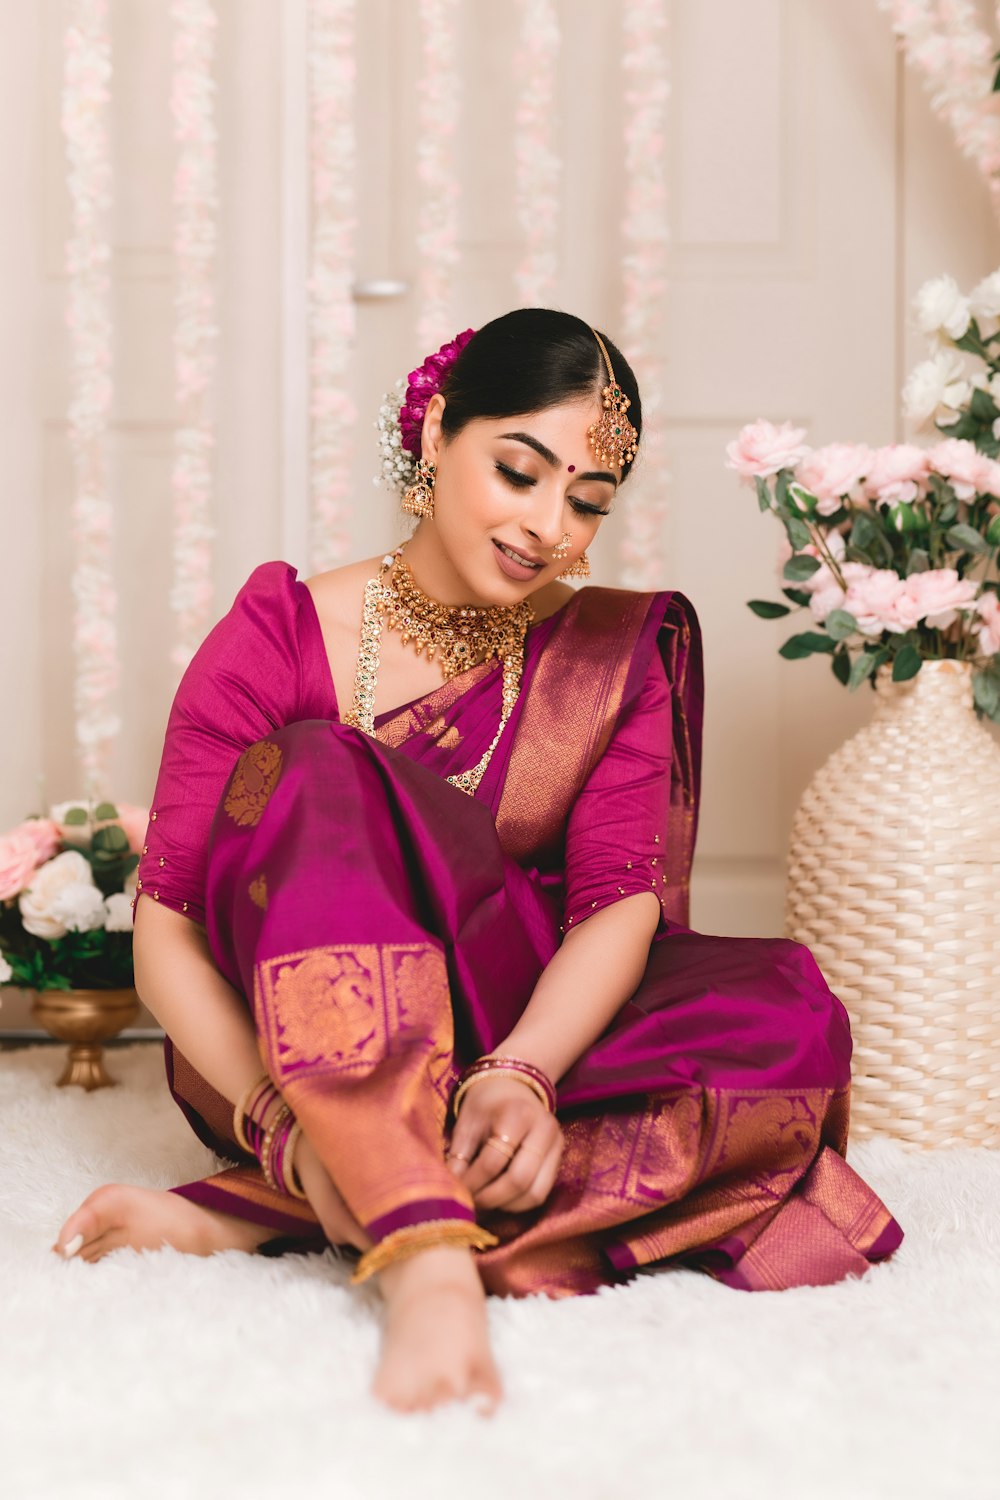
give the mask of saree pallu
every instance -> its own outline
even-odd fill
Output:
[[[571,844],[574,811],[625,741],[623,726],[655,661],[669,683],[671,754],[648,804],[654,853],[586,886],[588,911],[647,887],[658,893],[663,911],[642,982],[605,1032],[558,1084],[558,1112],[566,1143],[557,1181],[544,1206],[525,1214],[484,1213],[480,1221],[497,1242],[476,1257],[487,1290],[513,1295],[585,1293],[662,1261],[698,1266],[732,1286],[752,1290],[832,1282],[890,1254],[902,1237],[888,1210],[845,1163],[851,1059],[848,1021],[806,949],[787,941],[700,936],[686,927],[688,874],[696,822],[701,683],[696,626],[683,600],[586,589],[532,644],[514,730],[473,800],[442,779],[476,761],[494,732],[495,671],[477,669],[385,720],[375,741],[333,720],[287,724],[246,750],[229,780],[214,824],[206,900],[208,936],[219,969],[251,1002],[262,1057],[351,1210],[373,1240],[427,1221],[473,1222],[476,1208],[445,1162],[449,1096],[461,1068],[508,1036],[563,936],[567,898],[581,883],[559,864]],[[258,1222],[306,1249],[326,1244],[309,1205],[274,1193],[232,1139],[231,1108],[168,1046],[171,1087],[200,1137],[239,1165],[176,1190],[193,1201]]]

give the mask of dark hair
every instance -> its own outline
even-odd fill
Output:
[[[522,415],[597,393],[607,384],[607,368],[591,327],[580,318],[554,309],[528,308],[511,311],[485,324],[461,351],[441,388],[446,403],[441,426],[446,438],[455,437],[470,421]],[[628,417],[641,435],[642,423],[641,400],[633,371],[616,345],[602,332],[616,381],[631,402]],[[623,465],[623,480],[632,465]]]

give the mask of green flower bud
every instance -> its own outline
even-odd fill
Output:
[[[1000,512],[991,519],[986,531],[986,539],[991,547],[1000,546]]]

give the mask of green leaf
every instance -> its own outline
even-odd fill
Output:
[[[989,718],[994,718],[1000,708],[1000,682],[991,671],[981,671],[973,674],[973,694],[976,707]]]
[[[930,570],[930,557],[926,550],[919,548],[915,548],[910,553],[907,563],[907,576]]]
[[[814,654],[834,652],[836,644],[831,637],[814,632],[805,632],[789,638],[780,649],[779,654],[789,660],[801,659]]]
[[[946,540],[953,548],[982,554],[991,551],[989,545],[978,531],[968,525],[960,524],[949,529],[946,534]]]
[[[855,691],[876,669],[876,658],[875,653],[863,652],[854,659],[852,664],[848,684],[849,691]]]
[[[785,565],[783,571],[784,578],[791,582],[804,582],[815,574],[820,569],[820,563],[818,559],[809,555],[795,555]]]
[[[784,597],[788,599],[794,604],[800,607],[806,607],[810,604],[811,595],[806,591],[786,588],[782,590]]]
[[[754,480],[760,512],[767,512],[771,507],[771,493],[764,479],[759,476],[754,476]]]
[[[986,539],[992,548],[1000,545],[1000,513],[991,519],[986,532]]]
[[[806,547],[811,542],[811,536],[808,526],[795,516],[789,513],[782,518],[788,538],[793,550],[798,550]]]
[[[779,512],[784,515],[788,513],[788,498],[789,472],[783,468],[777,473],[775,484],[775,502]]]
[[[948,526],[954,521],[958,514],[959,509],[957,500],[952,495],[944,503],[936,518],[939,525],[944,526]]]
[[[849,611],[838,609],[831,612],[824,622],[825,628],[834,640],[841,641],[854,634],[858,631],[858,624],[856,618]]]
[[[893,663],[892,678],[893,682],[902,682],[912,679],[921,669],[923,662],[919,653],[911,644],[905,644],[898,652]]]
[[[128,849],[128,839],[122,828],[115,822],[103,828],[96,830],[92,840],[92,849],[95,855],[106,857],[116,857]]]
[[[972,394],[969,409],[972,416],[980,423],[984,425],[990,425],[1000,414],[1000,410],[988,391],[976,387]]]
[[[88,821],[88,814],[86,809],[82,807],[77,806],[68,809],[64,815],[63,820],[64,824],[68,826],[78,826],[85,825]]]
[[[108,802],[102,802],[96,807],[94,815],[96,821],[103,821],[117,819],[118,813],[116,807]]]
[[[783,617],[791,613],[789,607],[775,602],[760,600],[750,600],[748,604],[749,609],[758,616],[764,619],[774,619]]]
[[[834,676],[841,684],[846,685],[849,679],[851,667],[851,660],[847,649],[842,647],[834,653],[831,664]]]

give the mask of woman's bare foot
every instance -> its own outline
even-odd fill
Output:
[[[427,1250],[383,1271],[380,1280],[387,1307],[381,1359],[373,1386],[375,1396],[400,1411],[425,1410],[452,1400],[469,1400],[485,1415],[493,1412],[503,1392],[489,1344],[484,1291],[470,1251],[443,1247]]]
[[[205,1256],[224,1250],[235,1249],[251,1252],[278,1233],[242,1219],[202,1207],[172,1192],[115,1184],[99,1187],[64,1223],[53,1249],[66,1257],[76,1256],[91,1263],[118,1248],[157,1249],[167,1245],[186,1253]]]

